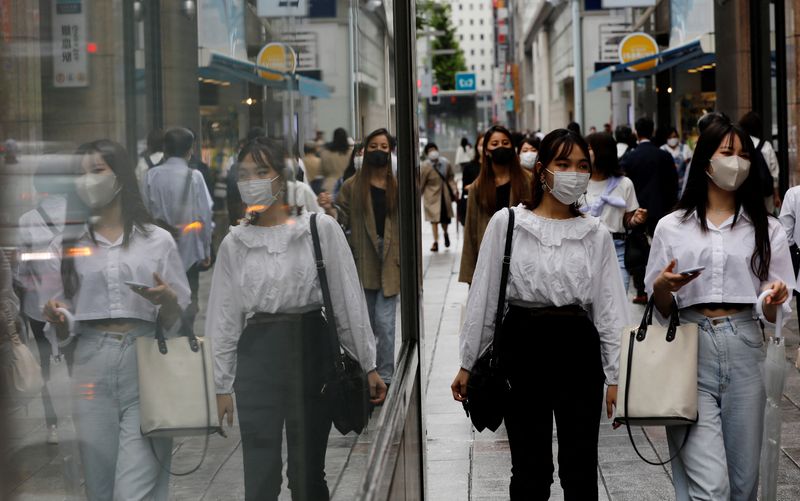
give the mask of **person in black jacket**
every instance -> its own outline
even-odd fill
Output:
[[[678,176],[671,156],[651,142],[654,130],[654,122],[645,116],[636,121],[635,126],[638,144],[630,153],[626,154],[621,161],[621,166],[628,177],[632,180],[640,206],[648,211],[648,218],[646,223],[643,227],[648,235],[652,236],[658,221],[672,211],[677,201],[678,185]],[[644,288],[644,267],[647,263],[643,263],[644,266],[636,266],[636,270],[629,270],[633,278],[637,293],[634,302],[638,304],[646,304],[647,298]]]

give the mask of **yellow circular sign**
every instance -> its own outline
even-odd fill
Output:
[[[659,50],[658,46],[654,38],[648,34],[639,32],[640,33],[632,33],[626,36],[621,42],[619,46],[619,58],[622,63],[630,62],[641,58],[658,54]],[[645,62],[633,66],[629,66],[627,70],[634,71],[642,71],[651,69],[656,67],[658,62],[658,58],[654,58]]]
[[[284,73],[293,73],[296,68],[297,58],[295,52],[289,45],[275,41],[264,46],[259,53],[256,60],[256,65]],[[258,75],[265,79],[279,81],[284,78],[279,75],[265,71],[258,70]]]

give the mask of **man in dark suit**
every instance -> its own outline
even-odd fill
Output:
[[[647,235],[652,236],[658,221],[664,216],[672,211],[677,201],[678,183],[678,176],[671,156],[651,142],[654,130],[654,123],[651,119],[644,117],[636,121],[635,126],[638,142],[637,146],[622,159],[621,166],[628,177],[632,180],[640,207],[649,211],[646,226]],[[637,266],[635,271],[630,270],[637,292],[634,303],[646,303],[647,299],[644,289],[644,266]]]

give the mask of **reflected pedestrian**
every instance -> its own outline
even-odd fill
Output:
[[[203,175],[200,171],[190,168],[188,163],[192,156],[195,137],[189,129],[181,128],[172,128],[165,133],[165,161],[157,168],[148,171],[144,185],[144,199],[147,207],[156,221],[171,232],[176,239],[186,274],[190,284],[192,301],[187,313],[189,320],[193,320],[199,309],[199,273],[211,265],[211,243],[213,230],[211,200]]]
[[[431,252],[438,252],[439,226],[441,225],[444,237],[444,244],[446,248],[450,248],[450,238],[448,232],[448,228],[453,216],[452,202],[458,199],[458,191],[453,170],[448,160],[441,155],[436,144],[431,142],[425,145],[424,152],[426,159],[422,164],[420,175],[420,190],[422,194],[426,220],[431,223],[433,232],[434,242],[431,248]]]
[[[53,165],[66,157],[58,156],[53,158],[45,157],[34,176],[33,183],[36,193],[37,204],[36,208],[23,214],[18,223],[17,243],[20,257],[16,271],[15,278],[21,292],[22,313],[27,320],[36,342],[44,385],[41,394],[47,429],[47,444],[55,444],[59,443],[58,430],[58,420],[47,385],[50,379],[51,355],[60,355],[53,352],[51,344],[45,337],[46,322],[43,313],[44,305],[57,291],[59,281],[57,259],[50,251],[52,245],[59,242],[65,228],[67,204],[66,192],[62,179],[72,177],[67,170]],[[68,356],[71,364],[71,352]]]
[[[65,315],[56,308],[67,308],[76,319],[73,379],[74,385],[74,414],[87,495],[89,500],[132,499],[167,500],[172,439],[166,438],[145,438],[140,432],[138,377],[135,339],[142,336],[155,336],[156,323],[169,332],[180,320],[181,310],[190,304],[190,292],[177,247],[168,232],[154,225],[142,202],[130,158],[122,146],[109,140],[100,140],[79,147],[80,174],[75,181],[77,196],[91,212],[91,217],[75,238],[65,237],[60,251],[63,293],[46,303],[43,316],[56,327],[60,339],[69,338]],[[128,286],[129,282],[150,285],[146,288]]]
[[[346,232],[366,298],[370,321],[376,340],[378,373],[387,385],[392,383],[395,365],[395,332],[397,301],[400,290],[400,252],[397,204],[398,197],[397,182],[390,165],[391,137],[388,131],[383,128],[371,132],[364,141],[365,148],[362,167],[344,184],[336,199],[337,217]]]
[[[778,221],[768,215],[759,190],[759,175],[751,162],[755,149],[749,136],[740,128],[729,121],[720,120],[708,125],[698,140],[686,188],[677,210],[662,219],[655,230],[645,281],[659,314],[669,316],[675,302],[680,309],[680,321],[699,324],[698,379],[698,422],[688,427],[668,427],[666,431],[671,455],[677,455],[670,465],[677,500],[704,499],[756,500],[758,491],[759,467],[766,397],[763,377],[764,337],[753,307],[762,291],[771,290],[763,309],[766,322],[775,322],[778,308],[783,308],[785,319],[791,311],[786,301],[795,282],[786,236]],[[690,274],[681,271],[702,268]]]
[[[323,302],[310,230],[310,217],[307,213],[291,219],[284,204],[286,183],[282,147],[275,142],[258,138],[245,146],[239,154],[239,187],[249,212],[249,223],[233,227],[220,246],[211,287],[205,335],[212,340],[219,417],[232,425],[234,390],[241,429],[246,500],[277,500],[281,490],[283,462],[281,455],[284,426],[286,430],[288,457],[288,485],[294,500],[328,500],[329,496],[324,470],[327,443],[332,421],[330,409],[321,392],[331,375],[333,361],[322,309]],[[335,315],[342,347],[356,359],[367,373],[373,404],[380,404],[385,397],[386,388],[375,370],[375,339],[369,325],[367,305],[345,237],[336,221],[325,215],[317,215],[321,245],[330,286],[334,312],[325,313]]]
[[[466,307],[466,316],[460,335],[461,368],[450,388],[456,401],[468,399],[467,384],[476,361],[494,340],[500,353],[500,364],[511,385],[504,416],[511,453],[510,500],[549,499],[554,470],[552,459],[554,414],[558,439],[558,472],[566,499],[598,500],[598,439],[604,381],[609,385],[606,394],[607,415],[611,417],[616,401],[620,332],[629,322],[624,290],[617,269],[617,259],[611,236],[599,219],[581,214],[578,203],[588,185],[591,169],[588,147],[582,136],[561,128],[547,135],[541,145],[532,188],[532,201],[494,214],[486,229]],[[515,213],[507,291],[508,311],[502,324],[502,341],[493,339],[509,213]],[[550,381],[551,390],[537,393],[535,407],[531,407],[531,384],[542,381]],[[532,363],[532,354],[542,354]]]
[[[515,206],[531,197],[531,175],[520,166],[519,159],[512,145],[512,138],[510,132],[502,126],[494,125],[484,133],[483,152],[479,176],[471,186],[467,206],[464,236],[459,275],[459,281],[471,284],[478,257],[478,251],[481,247],[487,225],[494,214],[503,208]]]
[[[332,194],[336,183],[342,176],[347,166],[352,149],[351,143],[349,142],[347,132],[344,128],[338,128],[334,130],[332,142],[326,144],[320,153],[320,172],[324,179],[322,190]]]

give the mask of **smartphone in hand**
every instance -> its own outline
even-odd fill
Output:
[[[704,266],[700,266],[698,267],[690,268],[685,270],[679,271],[678,274],[685,276],[686,276],[702,272],[705,268]]]
[[[145,284],[133,281],[125,281],[124,283],[130,287],[134,292],[139,292],[152,288],[152,286],[150,285]]]

